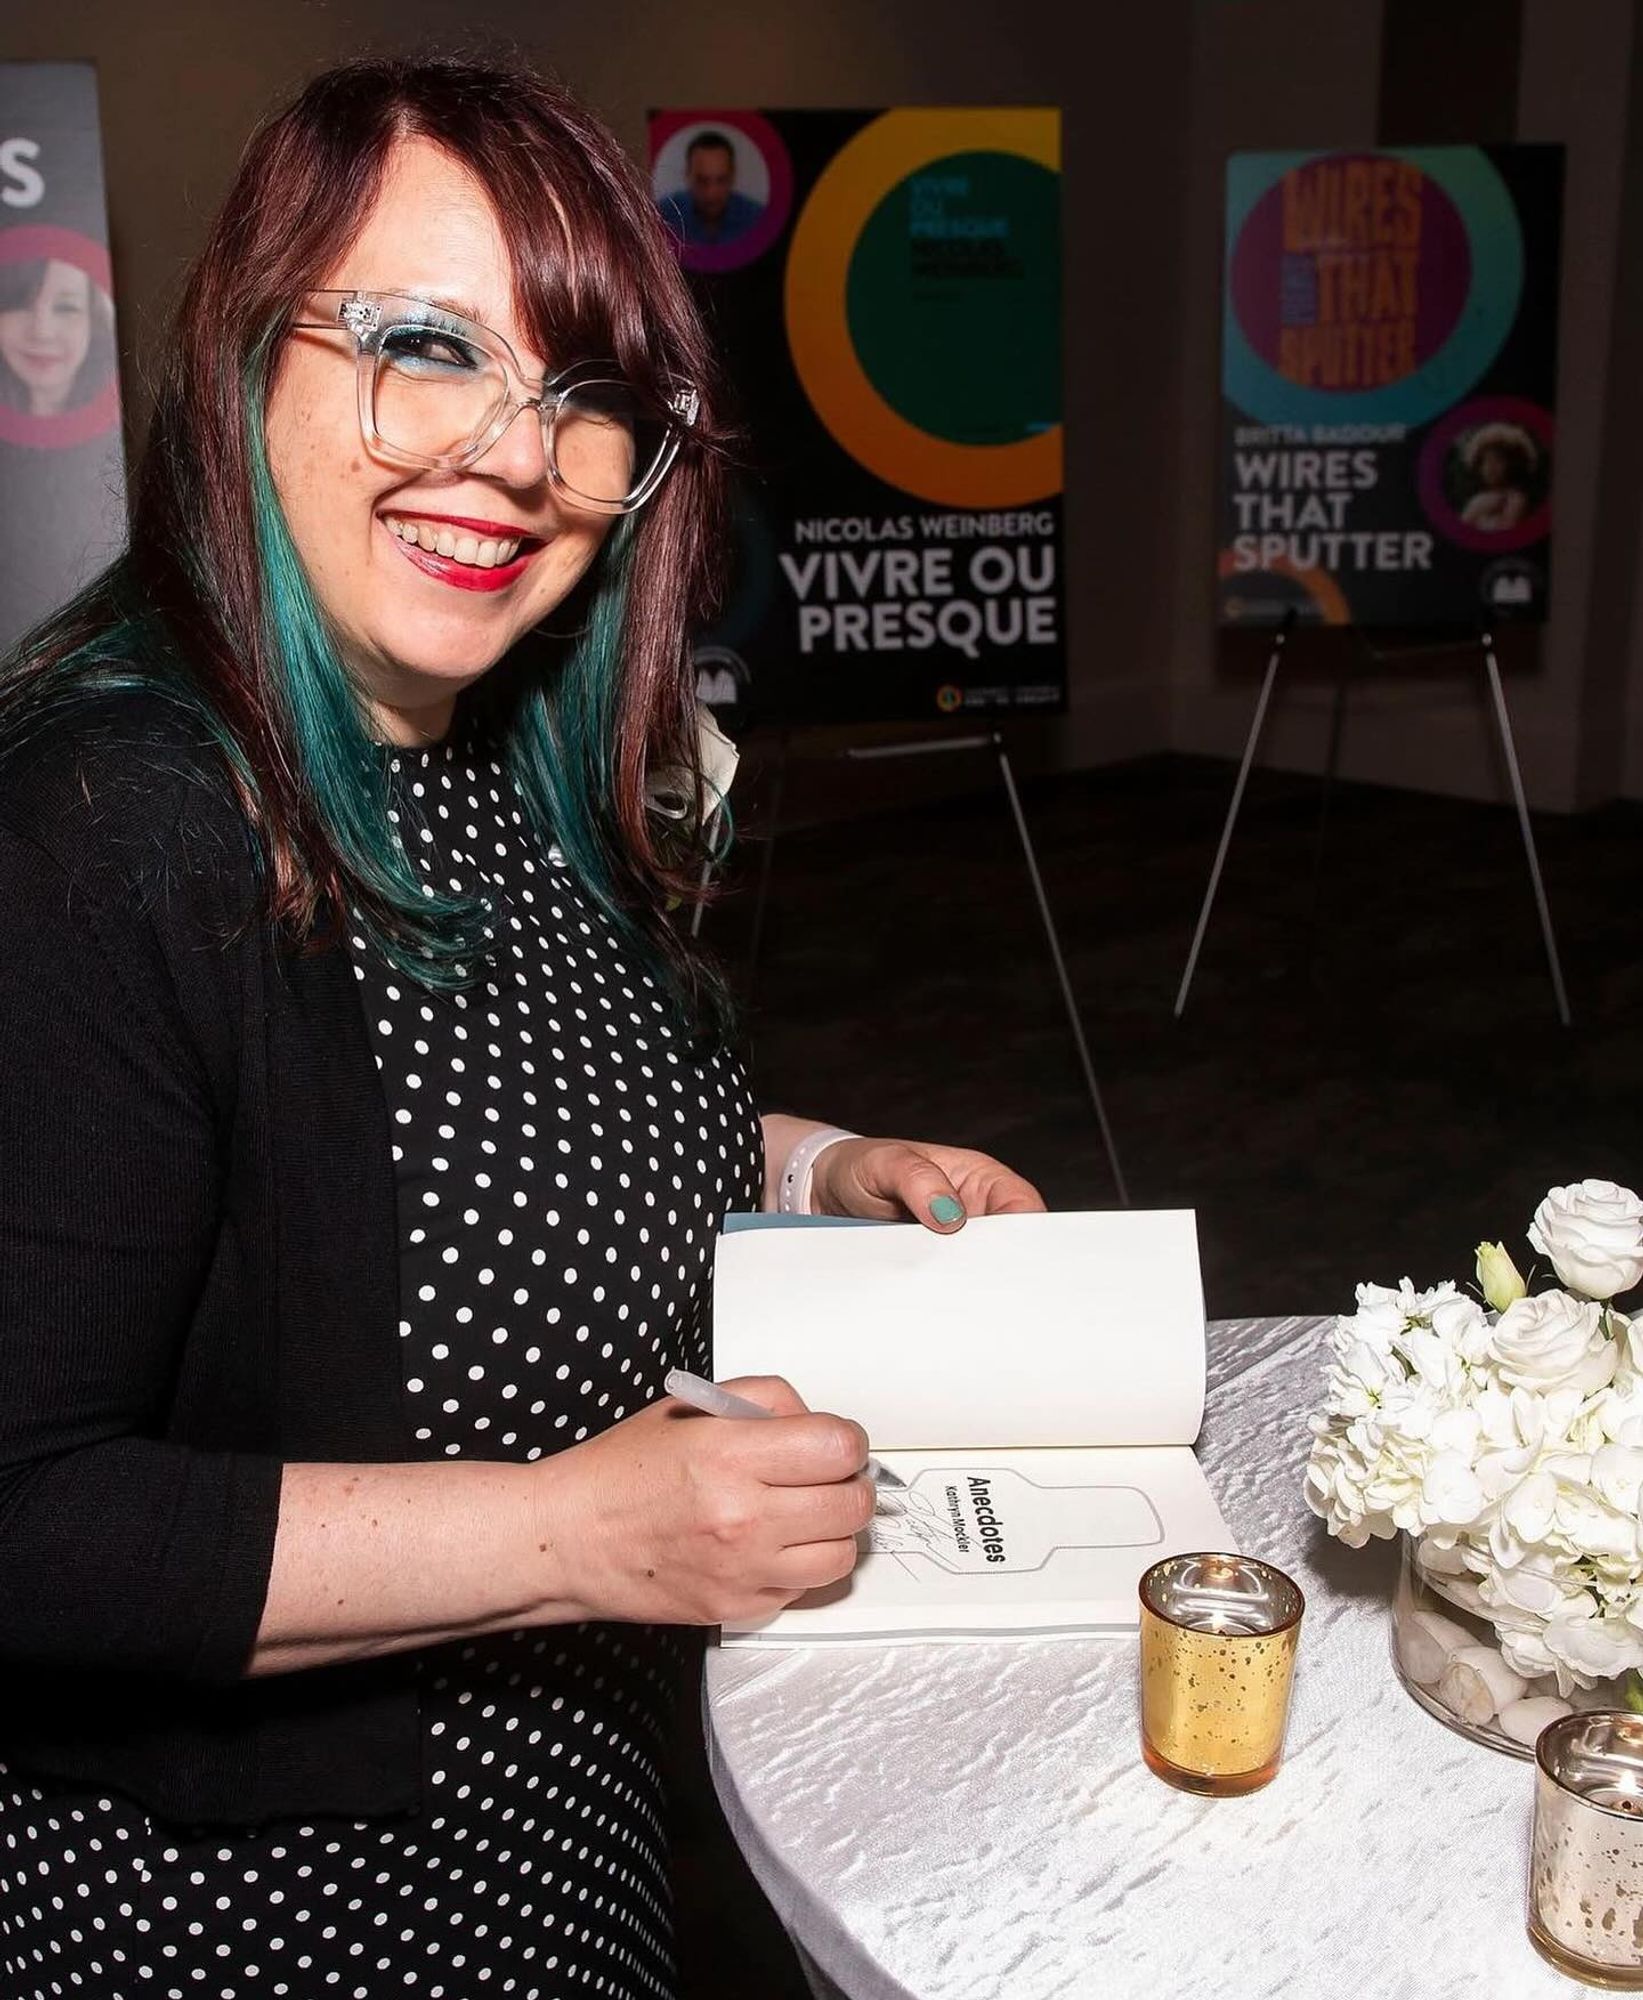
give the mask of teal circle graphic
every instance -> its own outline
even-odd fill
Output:
[[[1059,177],[1035,162],[1001,152],[975,151],[932,159],[889,190],[866,221],[850,259],[846,297],[847,323],[860,366],[875,390],[905,420],[938,439],[970,446],[1009,445],[1051,428],[1061,419]]]
[[[1472,290],[1449,338],[1422,366],[1395,383],[1350,393],[1309,388],[1284,378],[1253,350],[1238,324],[1231,294],[1232,250],[1247,217],[1261,197],[1288,172],[1324,155],[1314,151],[1233,159],[1229,166],[1227,200],[1227,273],[1223,290],[1223,386],[1226,399],[1252,421],[1275,425],[1422,424],[1466,397],[1497,356],[1515,320],[1522,293],[1525,267],[1521,228],[1510,194],[1486,154],[1473,148],[1384,148],[1380,151],[1416,166],[1448,195],[1467,226],[1472,256]]]

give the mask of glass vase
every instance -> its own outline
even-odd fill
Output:
[[[1435,1572],[1422,1563],[1422,1543],[1407,1535],[1400,1537],[1400,1565],[1392,1618],[1392,1658],[1405,1689],[1423,1708],[1463,1736],[1516,1757],[1532,1759],[1539,1732],[1553,1721],[1574,1711],[1625,1708],[1633,1676],[1626,1674],[1560,1696],[1554,1675],[1529,1680],[1511,1669],[1502,1656],[1498,1638],[1490,1621],[1458,1600],[1470,1581]]]

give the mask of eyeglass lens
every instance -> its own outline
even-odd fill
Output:
[[[373,383],[373,419],[383,441],[410,455],[434,460],[463,454],[488,430],[510,395],[506,373],[495,356],[454,329],[409,325],[387,328],[379,343]],[[619,505],[643,488],[668,442],[667,422],[647,409],[630,386],[617,379],[580,382],[562,391],[552,422],[552,460],[563,484],[582,499]]]

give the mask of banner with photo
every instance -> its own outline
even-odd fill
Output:
[[[0,495],[0,651],[8,647],[117,553],[126,533],[125,486],[115,332],[95,70],[88,64],[0,63]]]
[[[1548,615],[1555,447],[1554,412],[1563,149],[1549,144],[1232,155],[1227,168],[1223,339],[1222,496],[1217,598],[1223,625],[1276,623],[1289,608],[1312,623],[1445,628]]]
[[[1064,704],[1059,113],[1049,108],[862,111],[658,111],[650,119],[654,197],[708,317],[748,442],[735,516],[735,585],[724,616],[697,648],[701,696],[748,719],[845,722],[1056,709]]]

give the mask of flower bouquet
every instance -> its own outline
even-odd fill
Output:
[[[1307,1503],[1348,1546],[1403,1534],[1403,1563],[1393,1620],[1394,1664],[1415,1699],[1464,1732],[1526,1756],[1544,1725],[1574,1707],[1643,1706],[1643,1329],[1612,1303],[1643,1280],[1643,1200],[1611,1182],[1591,1180],[1548,1192],[1527,1234],[1532,1247],[1549,1261],[1561,1287],[1533,1292],[1502,1244],[1478,1246],[1478,1298],[1446,1282],[1429,1291],[1360,1285],[1357,1312],[1337,1318],[1324,1407],[1309,1420],[1313,1439],[1304,1482]]]

